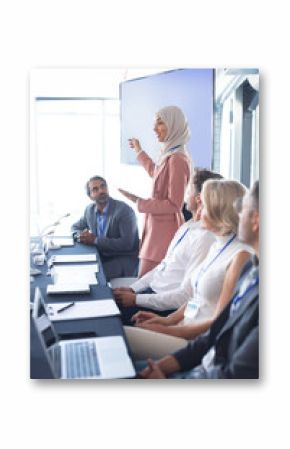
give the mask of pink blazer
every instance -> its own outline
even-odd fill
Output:
[[[153,179],[153,187],[152,198],[148,199],[141,199],[137,201],[137,207],[139,212],[146,214],[143,232],[141,240],[139,257],[159,262],[164,258],[168,247],[175,233],[184,220],[182,213],[185,191],[190,175],[190,162],[187,156],[181,152],[172,153],[160,166],[156,166],[150,157],[142,150],[137,156],[138,160],[148,173]]]

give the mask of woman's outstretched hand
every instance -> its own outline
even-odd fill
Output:
[[[141,149],[143,148],[141,148],[139,140],[135,138],[130,138],[132,139],[128,139],[129,144],[130,148],[133,148],[137,154],[138,153],[143,150]]]
[[[129,192],[128,192],[125,190],[118,188],[120,189],[118,189],[120,193],[122,193],[125,197],[134,202],[137,202],[138,198],[139,200],[140,198],[133,194]]]

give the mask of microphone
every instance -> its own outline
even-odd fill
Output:
[[[40,235],[40,237],[43,242],[43,246],[45,254],[47,254],[49,249],[58,249],[62,247],[54,243],[52,239],[56,229],[55,228],[60,224],[63,219],[71,215],[70,213],[66,213],[60,217],[53,223],[45,227],[42,231]],[[48,231],[49,232],[43,232],[49,228],[53,228]],[[46,237],[50,237],[51,239],[46,238]],[[44,241],[42,240],[45,239]]]
[[[57,245],[52,245],[53,241],[50,242],[45,238],[51,235],[52,237],[55,231],[55,227],[59,225],[63,219],[71,215],[71,213],[66,213],[58,218],[55,222],[44,227],[38,234],[37,238],[37,242],[32,242],[30,246],[30,250],[31,254],[36,255],[45,255],[47,254],[49,249],[53,247],[56,249],[61,247]]]
[[[44,227],[40,233],[40,237],[46,237],[44,236],[49,235],[55,232],[52,230],[46,233],[45,231],[52,227],[55,227],[59,225],[63,219],[70,216],[72,214],[70,213],[66,213],[58,218],[55,222]]]

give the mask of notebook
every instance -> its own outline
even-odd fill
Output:
[[[121,287],[131,287],[132,284],[137,281],[138,278],[136,277],[125,277],[121,278],[115,278],[111,279],[109,283],[112,289],[118,288]]]
[[[55,255],[50,258],[51,263],[66,263],[85,262],[93,262],[97,261],[96,254],[71,254],[69,255]]]
[[[57,303],[51,303],[47,304],[47,307],[50,318],[53,321],[58,321],[90,318],[112,316],[116,315],[120,315],[120,311],[114,300],[110,299],[105,299],[101,300],[76,301]]]
[[[60,264],[54,265],[51,270],[51,274],[54,284],[61,283],[68,284],[73,280],[74,283],[86,284],[93,285],[97,285],[98,281],[96,275],[99,269],[98,263],[92,264],[81,263],[83,264]]]
[[[53,248],[53,246],[68,247],[74,246],[74,241],[72,237],[58,237],[54,236],[53,238],[49,240],[51,247],[52,250]]]
[[[87,338],[83,338],[71,340],[60,340],[51,321],[40,290],[37,286],[35,293],[32,317],[34,322],[37,334],[50,368],[52,376],[59,379],[105,379],[128,378],[135,376],[135,370],[127,351],[126,345],[122,336]]]
[[[48,295],[59,294],[66,294],[77,293],[82,294],[89,293],[90,291],[90,285],[86,283],[77,283],[71,282],[73,283],[61,283],[51,284],[47,285],[47,293]]]

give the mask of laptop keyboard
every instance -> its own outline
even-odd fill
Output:
[[[67,378],[75,379],[78,378],[86,378],[100,375],[100,371],[96,349],[95,343],[87,341],[85,342],[81,342],[67,343],[63,349],[65,350],[65,354],[67,370]]]
[[[49,353],[51,357],[52,361],[52,365],[53,365],[56,377],[59,378],[61,377],[61,349],[59,345],[57,344],[50,348],[49,349]]]

